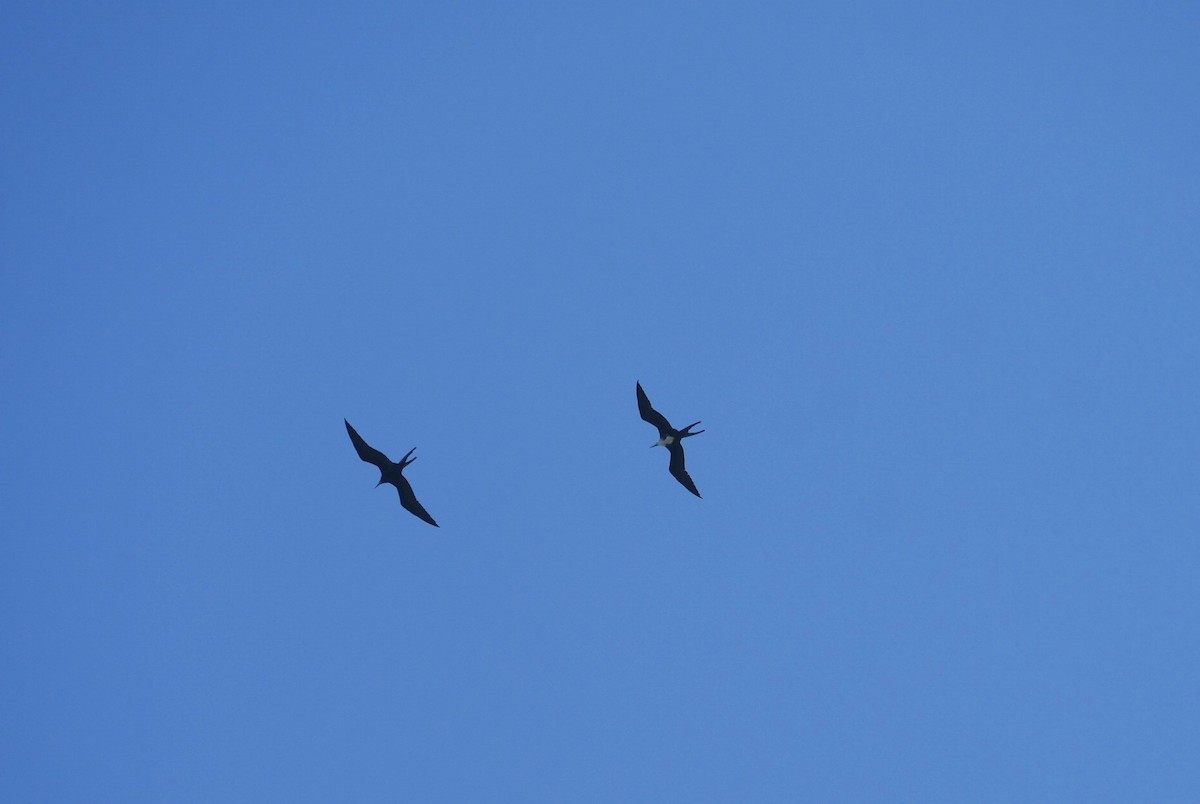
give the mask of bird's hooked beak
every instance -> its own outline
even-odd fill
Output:
[[[381,478],[378,482],[377,481],[376,488],[383,484],[384,482],[384,480]]]

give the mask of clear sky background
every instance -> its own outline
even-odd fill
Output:
[[[3,538],[0,560],[0,796],[4,801],[1200,801],[1200,8],[1189,2],[887,3],[7,3],[0,12],[0,311]],[[635,407],[635,380],[675,425],[704,421],[687,455],[702,501],[678,486]],[[394,459],[418,446],[408,477],[440,530],[411,517],[350,446],[342,417]]]

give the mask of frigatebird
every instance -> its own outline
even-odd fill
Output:
[[[637,387],[638,408],[641,418],[657,428],[661,439],[650,447],[665,446],[670,454],[669,472],[676,480],[697,497],[701,497],[692,479],[685,468],[685,460],[683,448],[681,443],[682,439],[696,435],[705,431],[690,432],[692,428],[701,422],[697,421],[680,430],[674,429],[663,415],[654,410],[639,381]]]
[[[386,455],[367,444],[345,418],[344,420],[347,431],[359,457],[365,462],[373,464],[381,470],[381,478],[377,484],[390,483],[397,488],[402,506],[411,513],[437,528],[439,524],[434,520],[416,498],[410,484],[402,474],[404,468],[417,459],[408,457],[415,451],[415,447],[404,456],[399,463],[392,462]]]

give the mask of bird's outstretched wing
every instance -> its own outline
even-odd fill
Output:
[[[637,394],[639,414],[643,420],[651,424],[657,428],[661,438],[670,433],[673,429],[665,417],[661,414],[654,410],[639,382],[637,384]]]
[[[436,527],[440,527],[416,498],[411,486],[405,478],[401,476],[393,482],[399,493],[400,500],[403,507],[411,513],[428,523]]]
[[[685,468],[684,451],[680,442],[676,441],[668,447],[670,454],[669,472],[682,485],[697,497],[701,497],[692,479]]]
[[[359,457],[364,461],[375,465],[383,470],[391,466],[392,462],[381,452],[368,445],[350,424],[347,420],[344,420],[347,431]]]

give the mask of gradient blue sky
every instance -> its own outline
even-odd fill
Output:
[[[3,552],[0,562],[0,799],[7,801],[1200,801],[1200,145],[1200,11],[1194,3],[366,3],[7,3],[0,12],[0,260]],[[702,501],[673,482],[634,401],[635,380],[677,425],[704,420],[687,453]],[[351,449],[342,417],[393,458],[419,447],[408,476],[441,530],[412,518]]]

